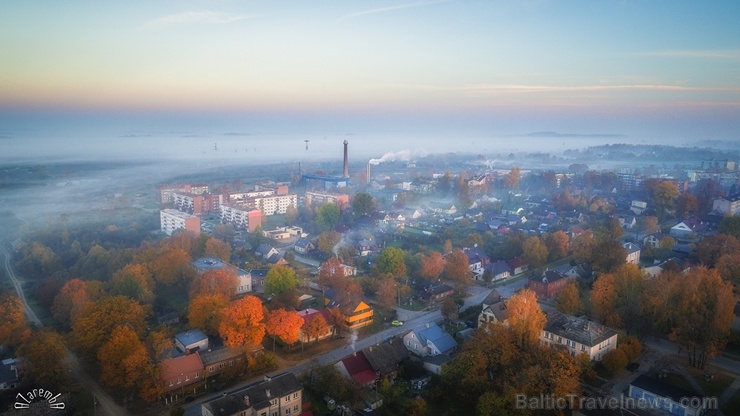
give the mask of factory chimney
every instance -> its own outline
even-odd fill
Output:
[[[344,160],[343,171],[343,175],[344,179],[349,177],[348,164],[348,141],[345,139],[343,143],[344,145]]]

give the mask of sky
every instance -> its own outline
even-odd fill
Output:
[[[479,137],[496,136],[527,137],[533,132],[545,131],[568,135],[615,135],[650,141],[714,139],[740,141],[740,1],[630,1],[486,0],[250,1],[220,0],[74,1],[57,2],[26,0],[0,2],[0,135],[10,135],[46,123],[58,129],[61,120],[81,116],[95,129],[114,117],[123,126],[134,118],[150,120],[129,128],[152,125],[157,116],[168,123],[217,125],[221,119],[233,121],[221,130],[280,132],[431,134],[452,138],[462,130]]]

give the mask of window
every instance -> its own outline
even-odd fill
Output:
[[[560,336],[558,336],[557,341],[560,345],[562,342],[562,337]]]
[[[188,377],[186,374],[185,379],[186,382],[190,380],[189,375]]]
[[[299,393],[297,392],[293,394],[293,398],[296,399],[298,399]]]
[[[212,372],[210,373],[214,372],[214,366],[212,366],[209,368],[209,372]]]
[[[582,344],[581,347],[581,351],[585,351],[586,348],[585,345]]]
[[[289,415],[291,413],[291,409],[290,408],[286,408],[285,411],[285,415]]]
[[[169,386],[172,387],[174,385],[172,380],[169,381]]]
[[[181,380],[179,377],[177,380],[177,384],[181,384]]]
[[[298,412],[299,408],[298,409],[298,405],[295,405],[293,409],[295,411],[293,412]]]
[[[290,402],[291,398],[289,394],[288,396],[285,397],[285,402]]]

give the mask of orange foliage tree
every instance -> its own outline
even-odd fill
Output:
[[[56,321],[62,324],[66,327],[70,326],[72,321],[74,321],[82,309],[87,303],[100,299],[105,296],[101,286],[96,284],[91,281],[84,281],[78,277],[69,281],[64,284],[55,298],[51,308],[52,315]]]
[[[153,273],[156,282],[165,286],[172,286],[189,280],[190,276],[194,273],[190,264],[192,259],[189,254],[183,250],[178,248],[173,248],[165,250],[158,255],[155,260],[148,264]]]
[[[226,346],[257,345],[261,343],[265,334],[264,314],[263,307],[259,299],[254,296],[245,296],[245,297],[232,303],[224,310],[218,331]]]
[[[547,235],[545,242],[548,252],[548,257],[550,261],[555,261],[563,258],[567,256],[569,247],[569,236],[563,231],[561,230]]]
[[[0,344],[6,344],[15,346],[19,344],[30,335],[30,329],[27,323],[23,303],[17,295],[8,293],[0,295],[0,316],[2,316],[3,322],[0,326]]]
[[[190,287],[190,297],[193,298],[200,295],[213,294],[220,294],[228,298],[235,294],[238,283],[238,278],[234,270],[212,269],[198,275],[193,280]]]
[[[273,311],[269,314],[266,323],[266,332],[272,336],[273,336],[273,351],[275,348],[275,338],[279,338],[286,344],[291,345],[298,341],[300,329],[303,326],[304,320],[296,311],[289,311],[281,308]]]
[[[155,297],[153,293],[155,282],[147,266],[143,264],[131,263],[125,266],[120,270],[114,273],[111,282],[111,287],[110,291],[112,295],[122,295],[130,297],[144,304],[149,304],[153,302]]]
[[[198,295],[191,299],[188,308],[188,321],[190,327],[200,329],[207,334],[213,336],[218,335],[221,319],[223,312],[229,304],[228,298],[222,294],[218,293],[206,294]]]
[[[515,343],[522,348],[537,343],[545,325],[546,317],[544,313],[537,302],[536,296],[534,292],[528,289],[524,289],[510,298],[507,304],[509,327],[513,334]]]
[[[109,339],[98,351],[97,356],[101,371],[100,379],[103,384],[114,387],[122,387],[128,389],[134,388],[139,382],[150,362],[145,345],[139,338],[138,334],[128,326],[120,325],[113,329]]]
[[[63,362],[67,354],[64,339],[60,334],[52,330],[35,331],[18,349],[18,356],[23,359],[20,364],[21,372],[30,380],[45,388],[61,387],[65,385],[68,373],[64,367]]]
[[[229,244],[223,241],[216,238],[210,238],[206,241],[205,250],[205,257],[215,257],[227,263],[230,259],[232,247]]]
[[[140,304],[132,299],[122,296],[115,296],[86,304],[82,309],[79,315],[72,323],[72,338],[78,346],[92,354],[97,354],[99,348],[107,342],[116,326],[128,325],[137,333],[142,333],[146,325],[145,319],[146,313]]]
[[[464,282],[472,280],[472,272],[470,271],[468,259],[467,255],[461,250],[455,250],[447,256],[446,260],[445,271],[448,278]]]
[[[378,286],[377,295],[377,300],[385,306],[392,307],[395,303],[398,285],[395,279],[391,277],[382,278]]]
[[[308,342],[310,342],[312,338],[316,339],[326,333],[329,329],[329,324],[325,318],[320,313],[314,317],[307,323],[302,328],[304,336],[306,337]]]
[[[323,286],[332,287],[337,288],[338,282],[345,278],[344,270],[339,259],[335,257],[331,257],[321,265],[318,276],[318,283]]]
[[[417,256],[421,265],[419,273],[421,277],[428,279],[437,279],[444,272],[445,264],[445,260],[441,253],[437,252],[431,252],[428,256],[420,253]]]

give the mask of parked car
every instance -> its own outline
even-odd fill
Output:
[[[391,323],[392,326],[402,326],[404,323],[401,321],[397,320],[393,320]]]

